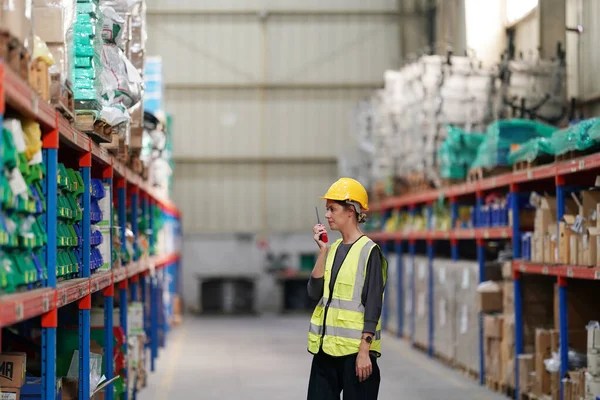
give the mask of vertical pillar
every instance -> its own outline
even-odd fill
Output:
[[[104,354],[105,362],[105,375],[111,378],[114,374],[114,368],[112,355],[114,351],[113,346],[113,333],[114,323],[113,319],[114,301],[114,283],[112,283],[103,291],[104,299],[104,346],[105,350]],[[112,383],[105,388],[105,400],[113,400],[114,396]]]
[[[433,266],[434,260],[434,241],[430,237],[427,241],[428,271],[428,344],[428,353],[429,357],[433,357],[434,351],[434,292],[433,288],[434,276]],[[429,231],[433,230],[433,202],[429,202],[427,206],[427,228]]]
[[[414,347],[415,340],[416,320],[416,309],[415,304],[416,298],[415,294],[416,278],[415,264],[416,246],[416,241],[412,237],[409,241],[409,252],[410,256],[409,260],[411,272],[409,286],[410,284],[411,300],[410,323],[410,337],[411,343]],[[414,218],[416,214],[416,210],[414,205],[411,205],[409,209],[411,218]]]
[[[138,234],[138,216],[139,194],[139,188],[136,186],[132,186],[131,191],[131,227],[134,238],[135,238],[133,247],[134,251],[133,261],[137,261],[138,257],[137,256],[138,246],[137,242]]]
[[[458,217],[458,205],[455,197],[450,197],[451,224],[450,230],[456,229],[457,225]],[[451,245],[451,257],[453,261],[458,261],[459,257],[458,241],[455,239],[451,239],[450,243]]]
[[[382,307],[382,313],[381,318],[382,326],[382,330],[387,330],[389,321],[389,306],[388,302],[389,296],[384,295]],[[389,243],[386,239],[381,244],[381,249],[384,257],[388,260],[389,249],[388,247]],[[169,272],[172,270],[175,264],[171,264],[166,271]]]
[[[480,383],[481,385],[485,384],[485,370],[484,343],[483,320],[483,313],[479,312],[479,337],[480,377]],[[480,237],[477,241],[477,252],[479,271],[479,284],[485,280],[485,264],[486,260],[485,253],[485,240]]]
[[[128,296],[127,289],[128,283],[127,278],[119,283],[119,300],[120,306],[119,310],[120,322],[121,328],[123,329],[124,335],[126,339],[126,343],[124,347],[124,352],[127,360],[127,350],[128,328],[128,319],[127,314],[128,300]],[[128,371],[126,366],[124,373],[126,383],[128,378]],[[127,390],[123,395],[123,400],[127,400],[128,396]]]
[[[154,372],[155,370],[155,362],[158,356],[158,340],[159,308],[158,299],[159,292],[157,278],[156,276],[151,276],[151,288],[150,297],[151,303],[151,322],[150,326],[151,336],[151,371]]]
[[[561,363],[560,366],[560,376],[563,378],[568,371],[568,336],[569,338],[568,325],[567,281],[567,277],[558,277],[559,315],[559,350]],[[560,398],[564,399],[564,385],[561,378],[560,391]]]
[[[514,284],[514,295],[515,335],[515,348],[516,356],[515,360],[517,361],[519,355],[523,353],[523,322],[522,291],[522,285],[521,274],[517,271],[513,272]],[[519,189],[517,184],[510,184],[510,201],[513,244],[513,259],[516,260],[521,257],[521,248],[519,244],[520,238],[519,193]],[[519,363],[515,361],[515,390],[517,398],[520,398]]]
[[[120,240],[122,249],[126,249],[126,182],[125,178],[119,178],[117,182],[118,202],[118,216],[119,224]]]
[[[564,277],[558,277],[559,326],[559,350],[561,362],[560,372],[562,378],[568,370],[568,323],[567,300],[567,279]],[[556,180],[557,214],[557,223],[563,219],[565,211],[565,192],[564,188],[565,184],[565,180],[564,176],[556,176]],[[560,386],[560,398],[563,399],[564,389],[564,385],[561,379]],[[558,240],[560,241],[560,236]]]
[[[47,278],[43,283],[45,287],[57,288],[56,263],[57,235],[56,229],[57,223],[57,197],[58,153],[59,142],[58,117],[58,111],[55,120],[55,127],[42,137],[43,151],[43,160],[46,171],[43,181],[43,192],[47,202],[44,218],[44,223],[47,236],[46,244],[43,250],[44,261],[47,269]],[[57,310],[55,308],[42,316],[41,322],[42,344],[41,354],[42,394],[43,399],[52,399],[56,392],[56,343],[57,317]],[[0,87],[0,107],[4,113],[3,91]],[[3,81],[3,68],[0,68],[0,86]],[[55,297],[53,303],[57,304]]]
[[[90,278],[91,274],[90,265],[91,243],[91,222],[90,218],[91,208],[91,176],[92,156],[91,148],[87,152],[80,156],[79,165],[81,170],[84,186],[84,190],[82,194],[83,211],[82,224],[82,242],[80,245],[82,256],[82,265],[78,275],[82,278]],[[79,400],[89,399],[90,395],[90,334],[91,294],[89,294],[79,301]]]
[[[401,240],[397,240],[395,244],[395,250],[397,258],[397,309],[398,327],[397,336],[401,338],[404,334],[404,295],[405,297],[404,288],[404,280],[403,255],[403,244]]]
[[[107,377],[112,377],[114,374],[114,366],[112,356],[114,351],[113,340],[113,336],[114,322],[113,318],[114,306],[114,284],[111,280],[111,284],[103,290],[104,302],[104,346],[105,370],[104,372]],[[103,170],[103,181],[108,184],[109,188],[106,195],[109,197],[112,206],[113,192],[113,169],[111,165]],[[111,206],[110,224],[109,237],[103,240],[109,240],[110,245],[109,249],[109,261],[112,271],[112,224],[113,219]],[[113,384],[111,382],[104,390],[106,400],[114,400]]]

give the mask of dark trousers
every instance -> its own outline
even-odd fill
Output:
[[[339,400],[341,391],[343,394],[343,400],[377,400],[380,383],[380,372],[377,362],[377,358],[371,354],[372,370],[372,374],[364,382],[359,382],[356,372],[356,354],[342,357],[333,357],[326,354],[321,351],[313,358],[308,389],[308,400]]]

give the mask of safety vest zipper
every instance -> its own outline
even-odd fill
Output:
[[[335,282],[344,263],[346,258],[350,252],[354,244],[358,242],[364,235],[362,235],[353,243],[352,243],[350,247],[344,256],[341,263],[340,262],[340,267],[337,274],[336,273],[335,280],[332,276],[332,281],[329,286],[329,297],[326,305],[324,310],[323,323],[323,327],[320,344],[320,350],[322,350],[323,341],[326,331],[326,327],[327,315],[330,305],[332,301],[333,293],[333,289],[335,286]],[[339,246],[336,249],[336,253],[333,258],[332,269],[335,262],[335,256],[337,253]]]

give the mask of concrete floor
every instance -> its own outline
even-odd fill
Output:
[[[305,400],[311,360],[311,356],[306,350],[306,333],[308,316],[276,316],[228,318],[224,317],[198,318],[187,316],[183,325],[171,332],[165,349],[161,350],[155,373],[150,376],[149,385],[138,395],[140,400],[192,399],[212,400]],[[422,353],[411,348],[406,342],[387,335],[383,343],[383,355],[380,359],[382,380],[379,400],[403,399],[416,400],[498,400],[507,398],[482,388],[472,381],[438,362],[430,360]]]

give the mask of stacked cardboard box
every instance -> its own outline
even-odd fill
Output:
[[[415,264],[415,302],[415,343],[424,348],[428,348],[429,344],[429,298],[429,287],[428,283],[429,275],[429,261],[427,257],[415,257],[414,266]]]
[[[597,324],[590,324],[587,334],[587,350],[588,370],[586,376],[586,397],[596,399],[596,396],[600,396],[600,325],[596,323]]]
[[[18,353],[0,353],[0,386],[2,389],[2,399],[19,399],[20,395],[20,390],[25,382],[26,374],[26,353]]]
[[[579,400],[585,398],[586,386],[586,380],[584,371],[569,371],[568,375],[564,381],[564,400]]]
[[[455,356],[456,312],[455,294],[456,288],[456,268],[453,261],[441,259],[435,259],[433,270],[435,274],[434,279],[434,348],[437,355],[447,361],[453,361]]]
[[[501,360],[503,372],[503,383],[510,388],[515,388],[515,328],[514,305],[514,286],[511,262],[506,262],[502,269],[503,285],[503,333],[501,345]]]
[[[503,315],[484,315],[484,352],[485,374],[486,378],[490,379],[496,382],[504,382],[504,371],[502,367],[501,352],[501,346],[504,330],[503,324],[504,320]]]
[[[558,253],[552,250],[556,248],[556,239],[557,235],[556,228],[556,197],[544,196],[536,197],[532,196],[532,202],[536,208],[534,222],[534,233],[532,239],[532,245],[531,258],[533,262],[545,263],[555,263]]]
[[[385,293],[386,299],[385,301],[387,309],[387,330],[393,334],[398,336],[398,287],[396,283],[391,285],[386,285]],[[387,258],[388,262],[387,278],[388,282],[398,282],[397,276],[398,268],[397,255],[394,253],[390,253]],[[180,321],[180,312],[181,314],[180,300],[179,296],[175,295],[173,297],[173,312],[171,324],[178,325],[178,321]]]
[[[479,342],[479,318],[477,302],[478,264],[474,262],[461,261],[455,263],[456,269],[456,303],[455,307],[456,313],[455,335],[456,339],[456,363],[461,367],[469,370],[475,372],[479,371],[479,348],[473,344]]]
[[[596,218],[598,205],[600,202],[600,192],[592,191],[581,191],[577,197],[574,193],[571,200],[566,203],[565,214],[559,225],[559,235],[560,239],[559,250],[559,262],[563,264],[578,265],[598,265],[598,249],[599,232],[598,219]]]
[[[413,257],[405,256],[403,258],[404,276],[402,293],[404,294],[403,309],[403,336],[410,339],[412,333],[411,326],[411,320],[413,313],[414,304],[412,287],[411,283],[413,278],[414,270],[414,262],[412,258]]]

